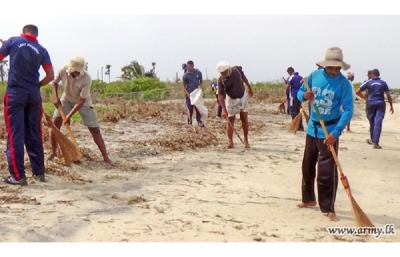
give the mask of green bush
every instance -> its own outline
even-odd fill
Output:
[[[47,103],[43,103],[43,105],[44,113],[45,113],[51,117],[52,117],[55,110],[55,107],[53,103],[51,102],[45,102]],[[78,112],[71,117],[71,121],[76,122],[81,122],[82,120],[82,119]]]
[[[134,92],[140,92],[158,89],[164,89],[166,88],[166,84],[158,79],[152,78],[144,77],[142,78],[137,78],[133,80],[126,81],[120,82],[114,82],[106,85],[104,89],[104,92],[119,92],[123,93]]]

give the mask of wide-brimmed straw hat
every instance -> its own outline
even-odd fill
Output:
[[[325,67],[330,67],[328,66],[336,67],[340,67],[344,70],[348,70],[351,66],[345,62],[343,60],[343,54],[342,50],[338,47],[331,47],[326,51],[325,60],[318,62],[315,64]]]
[[[80,75],[83,75],[84,73],[86,63],[84,59],[85,58],[83,58],[79,56],[76,56],[72,57],[67,65],[65,65],[66,70],[69,74],[76,71],[80,73]]]

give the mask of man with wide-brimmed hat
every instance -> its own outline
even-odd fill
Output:
[[[313,107],[310,116],[307,132],[304,154],[302,165],[302,203],[297,206],[303,208],[317,205],[314,186],[316,176],[317,179],[318,203],[321,211],[329,217],[332,221],[337,220],[335,212],[335,201],[338,183],[338,173],[334,158],[328,146],[334,147],[335,151],[338,151],[339,136],[352,117],[354,101],[350,82],[341,72],[341,70],[348,70],[351,66],[343,61],[343,55],[342,50],[338,47],[331,47],[326,51],[325,60],[316,63],[325,68],[313,71],[306,79],[312,91],[307,91],[305,84],[302,85],[297,96],[300,101],[315,101],[321,117],[325,124],[329,135],[326,137],[320,123],[319,117]],[[315,175],[318,170],[318,176]]]
[[[83,124],[88,127],[91,134],[103,157],[104,161],[109,164],[114,165],[108,156],[103,138],[102,137],[96,115],[92,106],[91,91],[92,80],[90,76],[85,70],[86,63],[83,57],[77,56],[73,56],[70,60],[63,68],[59,70],[53,82],[53,102],[56,107],[53,116],[53,121],[57,128],[60,128],[63,122],[62,118],[57,108],[60,104],[66,116],[66,120],[64,122],[69,123],[72,116],[78,111],[82,118]],[[53,159],[56,155],[57,148],[57,144],[52,134],[51,133],[52,152],[48,159],[49,160]],[[60,100],[58,96],[58,84],[62,81],[63,93]]]

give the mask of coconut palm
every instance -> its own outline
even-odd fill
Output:
[[[121,69],[123,73],[121,76],[121,79],[124,80],[132,80],[135,78],[137,78],[144,77],[145,71],[143,66],[141,65],[136,61],[132,61],[130,64],[125,66]]]

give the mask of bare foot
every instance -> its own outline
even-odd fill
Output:
[[[118,166],[109,159],[104,159],[104,162],[114,167]]]
[[[327,215],[331,222],[332,221],[338,221],[341,219],[337,218],[337,217],[335,213],[333,212],[329,212]]]
[[[250,148],[250,146],[248,142],[245,142],[245,144],[244,148]]]
[[[304,208],[317,206],[315,205],[317,204],[316,201],[311,201],[313,202],[306,203],[302,203],[297,205],[298,208]]]
[[[228,144],[228,145],[223,148],[225,149],[229,149],[234,148],[234,145],[232,144]]]
[[[50,154],[46,160],[47,161],[51,161],[58,155],[55,153],[51,153],[53,154]]]

